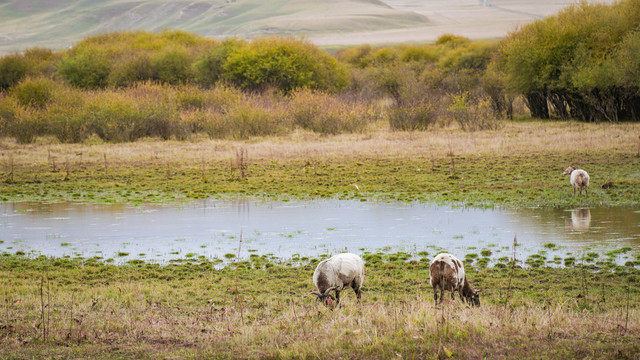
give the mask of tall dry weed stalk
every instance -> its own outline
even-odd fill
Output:
[[[65,178],[62,180],[66,181],[70,180],[70,176],[71,168],[70,162],[68,159],[65,161],[65,165],[66,173]]]
[[[44,342],[47,342],[49,331],[50,307],[50,282],[47,274],[41,278],[41,280],[39,289],[40,295],[41,310],[40,314],[42,331],[42,338]],[[47,300],[45,305],[45,291],[44,287],[46,281],[46,298]]]
[[[9,172],[7,180],[8,183],[12,183],[14,182],[15,162],[14,156],[13,153],[9,155]]]
[[[51,151],[49,148],[48,153],[48,161],[50,164],[51,162],[52,172],[56,172],[58,169],[57,170],[57,165],[55,159],[55,155],[54,157],[51,153]]]
[[[583,263],[581,269],[581,279],[582,291],[583,307],[586,307],[588,302],[588,289],[586,275],[584,260],[584,255],[583,257]]]
[[[456,173],[455,166],[455,155],[452,149],[451,151],[451,148],[447,154],[447,155],[450,159],[450,162],[449,175],[453,175]]]
[[[248,165],[248,153],[246,148],[240,148],[236,150],[236,161],[235,166],[234,168],[238,170],[239,174],[238,180],[243,180],[245,179],[247,175]]]
[[[624,326],[625,334],[628,330],[629,310],[630,296],[630,290],[632,281],[631,277],[628,282],[627,291],[626,313],[625,320],[625,328]]]
[[[203,183],[207,183],[208,181],[206,175],[206,162],[204,158],[202,158],[201,161],[201,180]]]
[[[239,275],[240,257],[241,249],[243,238],[243,234],[241,229],[239,238],[238,249],[236,260],[235,279],[235,299],[234,299],[236,307],[240,307],[240,311],[241,319],[244,326],[243,306],[239,298],[238,279]]]
[[[507,292],[505,301],[505,305],[507,304],[511,294],[511,285],[515,270],[516,258],[517,236],[517,234],[514,235],[513,246],[513,254],[511,264],[511,272],[509,276]]]

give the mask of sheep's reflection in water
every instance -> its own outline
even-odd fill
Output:
[[[575,231],[586,231],[590,228],[591,220],[591,213],[589,208],[583,208],[571,210],[571,218],[565,220],[565,223],[570,230]]]

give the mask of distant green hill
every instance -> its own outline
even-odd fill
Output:
[[[430,24],[427,17],[413,12],[394,9],[379,0],[230,0],[204,1],[123,0],[5,0],[0,3],[0,55],[36,46],[54,49],[66,48],[89,35],[122,30],[147,30],[152,31],[171,28],[194,32],[209,37],[239,36],[249,38],[275,34],[282,35],[304,36],[309,34],[338,33],[417,27]]]

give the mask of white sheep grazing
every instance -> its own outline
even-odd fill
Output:
[[[358,303],[360,301],[361,293],[361,287],[364,280],[365,272],[363,260],[357,255],[350,253],[342,253],[320,262],[316,268],[313,275],[313,281],[319,291],[312,291],[309,295],[316,295],[318,300],[323,302],[327,305],[332,305],[334,300],[338,305],[340,301],[340,291],[345,288],[350,287],[355,291]],[[335,298],[328,293],[332,290],[335,290]]]
[[[569,166],[568,168],[564,170],[563,175],[570,175],[570,183],[573,187],[573,194],[575,195],[576,188],[578,188],[580,197],[583,188],[585,189],[585,193],[588,198],[589,175],[586,171]]]

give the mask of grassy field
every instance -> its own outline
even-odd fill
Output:
[[[567,206],[576,204],[613,206],[634,205],[640,201],[640,126],[636,124],[590,124],[567,122],[506,122],[500,130],[472,132],[442,129],[426,132],[391,132],[383,126],[375,126],[362,134],[325,136],[299,131],[283,137],[260,138],[247,141],[211,140],[180,142],[149,140],[120,144],[57,144],[41,139],[34,144],[19,144],[7,139],[1,141],[0,178],[4,182],[0,190],[0,201],[21,201],[150,202],[178,202],[201,198],[245,196],[275,199],[302,198],[379,199],[386,200],[444,202],[475,206]],[[589,197],[573,197],[568,178],[560,174],[569,164],[586,170],[592,175]]]
[[[108,359],[133,358],[330,358],[531,359],[589,358],[594,359],[636,359],[640,351],[640,314],[638,306],[637,268],[616,266],[605,262],[602,266],[554,268],[511,268],[508,262],[492,267],[466,265],[472,287],[483,288],[480,308],[469,308],[457,301],[446,301],[443,306],[434,306],[432,292],[428,285],[428,263],[433,254],[364,254],[367,272],[360,305],[350,290],[343,292],[342,306],[333,310],[326,308],[307,294],[314,287],[310,277],[319,259],[298,258],[283,261],[255,254],[216,270],[213,262],[203,258],[179,261],[164,267],[133,260],[127,265],[115,266],[93,259],[32,259],[6,254],[0,257],[0,358],[85,358]]]
[[[640,260],[632,248],[624,248],[595,259],[577,259],[572,255],[551,261],[538,254],[516,262],[528,266],[511,268],[510,259],[484,250],[464,258],[472,287],[482,289],[481,308],[469,308],[456,301],[436,307],[428,283],[428,263],[435,253],[363,253],[367,271],[361,305],[350,290],[343,293],[343,306],[331,311],[306,294],[313,290],[312,271],[322,257],[281,259],[256,253],[223,260],[194,256],[162,265],[133,260],[117,267],[99,258],[30,258],[20,254],[0,254],[0,358],[111,358],[297,358],[564,359],[569,358],[636,359],[640,351],[640,322],[637,260],[617,265],[617,253],[630,251],[632,259]],[[451,202],[476,206],[507,206],[636,205],[640,199],[639,124],[589,124],[570,122],[519,121],[505,123],[501,130],[473,132],[449,129],[420,132],[391,132],[380,124],[361,134],[325,136],[299,131],[287,136],[238,141],[209,140],[181,142],[149,140],[119,144],[57,144],[43,138],[30,145],[2,139],[0,198],[4,201],[179,202],[202,197],[334,198]],[[570,163],[590,171],[592,182],[589,198],[572,197],[569,180],[560,173]]]

